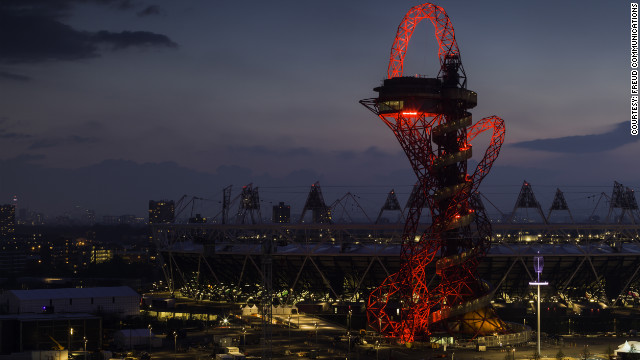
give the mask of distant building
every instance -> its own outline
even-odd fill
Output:
[[[73,288],[49,289],[21,290],[9,290],[0,295],[0,304],[5,307],[5,311],[11,314],[38,313],[110,313],[122,317],[139,315],[140,295],[129,287],[125,286],[115,287]]]
[[[4,205],[0,205],[0,238],[6,240],[10,240],[14,239],[15,233],[15,221],[16,223],[15,204],[6,204]]]
[[[105,215],[104,214],[102,223],[105,225],[113,226],[121,224],[120,223],[120,217],[118,216],[109,215]]]
[[[90,225],[94,225],[96,222],[96,215],[94,210],[89,209],[85,209],[83,215],[83,222],[84,222]]]
[[[45,223],[44,214],[26,209],[27,208],[20,208],[18,212],[19,215],[16,219],[16,223],[22,225],[41,225]]]
[[[107,262],[113,259],[114,255],[114,251],[111,249],[104,248],[103,246],[98,247],[93,245],[92,249],[91,258],[91,263],[97,264]]]
[[[22,208],[19,211],[19,217],[17,218],[18,222],[18,223],[22,224],[23,222],[21,221],[25,221],[29,218],[28,209]]]
[[[281,201],[278,205],[274,205],[273,207],[273,211],[272,220],[274,223],[290,223],[290,205],[285,205],[285,203]]]
[[[144,225],[146,220],[145,218],[134,216],[136,215],[124,214],[126,215],[115,216],[111,215],[107,215],[103,216],[103,221],[101,222],[105,225],[113,226],[124,225],[130,225],[134,226],[139,225]]]
[[[135,225],[137,220],[135,219],[137,219],[135,215],[131,215],[127,214],[128,215],[121,215],[120,218],[120,224],[129,225]]]
[[[166,200],[157,201],[151,200],[149,202],[149,224],[173,223],[175,215],[175,205],[173,200],[170,201]]]
[[[27,254],[21,249],[17,248],[17,244],[16,247],[12,247],[6,246],[0,253],[0,274],[20,274],[24,272],[26,266],[27,260]]]
[[[3,359],[67,359],[68,348],[75,349],[81,349],[86,345],[86,350],[92,352],[102,349],[102,320],[99,316],[78,313],[54,314],[41,313],[35,314],[20,314],[0,315],[0,353]]]
[[[200,223],[205,224],[203,223],[207,223],[207,218],[201,216],[201,214],[196,214],[195,217],[193,217],[189,218],[188,223],[193,224]]]
[[[114,343],[119,347],[124,349],[133,347],[136,348],[144,348],[149,347],[158,348],[162,346],[162,337],[157,336],[151,332],[148,328],[142,328],[140,329],[124,329],[116,331],[113,335]]]

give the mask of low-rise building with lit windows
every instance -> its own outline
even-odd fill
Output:
[[[8,290],[0,296],[0,304],[6,312],[13,314],[36,313],[109,313],[122,317],[139,315],[140,295],[128,286],[114,287],[74,288],[48,289],[22,290]]]

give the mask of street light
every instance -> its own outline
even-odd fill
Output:
[[[314,324],[315,330],[316,344],[316,348],[318,345],[318,323],[317,320]]]
[[[177,352],[177,337],[178,335],[176,331],[173,332],[174,338],[174,359],[176,358]]]
[[[68,343],[68,347],[67,348],[69,353],[71,350],[71,340],[73,333],[73,328],[70,328],[69,330]]]
[[[246,353],[247,344],[246,343],[246,330],[244,326],[242,327],[243,341],[243,345]]]
[[[516,350],[514,346],[512,349],[512,360],[515,360],[515,352]]]
[[[571,334],[571,318],[569,318],[568,321],[568,330],[570,336]]]
[[[352,311],[350,308],[348,311],[348,334],[347,332],[348,338],[348,352],[347,359],[351,358],[350,357],[351,345],[350,347],[351,331],[351,321]]]
[[[537,352],[538,356],[541,356],[540,327],[540,286],[544,286],[548,285],[548,282],[542,282],[540,279],[540,275],[543,270],[544,263],[543,256],[535,256],[533,260],[534,260],[534,268],[537,275],[537,281],[529,282],[529,285],[533,285],[537,286]],[[537,254],[539,255],[539,250]]]
[[[84,356],[85,360],[87,359],[87,343],[88,341],[86,337],[87,336],[83,337],[84,347]]]
[[[152,328],[151,324],[148,325],[149,335],[149,352],[151,352],[151,347],[152,339],[151,341],[152,335]]]
[[[376,360],[379,360],[379,352],[380,342],[378,341],[377,340],[375,344],[376,352]]]
[[[288,330],[289,344],[288,344],[290,347],[291,337],[291,331],[290,333],[291,325],[291,317],[292,317],[290,313],[288,316]]]

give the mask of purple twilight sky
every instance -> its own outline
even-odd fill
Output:
[[[0,203],[6,203],[17,194],[20,206],[53,214],[80,208],[93,208],[100,214],[145,214],[148,199],[179,198],[183,193],[211,199],[208,216],[216,214],[223,186],[258,185],[265,205],[284,200],[299,209],[311,183],[320,180],[328,203],[348,191],[358,195],[366,207],[380,208],[390,188],[396,188],[403,203],[415,178],[390,129],[357,102],[376,95],[372,89],[385,78],[391,44],[403,15],[419,1],[305,1],[113,0],[3,0],[0,4]],[[482,190],[505,210],[512,205],[524,178],[531,182],[544,208],[549,206],[556,186],[564,190],[569,202],[590,199],[601,191],[609,192],[614,180],[636,189],[640,184],[640,138],[629,136],[629,2],[551,1],[435,1],[446,10],[454,26],[470,89],[478,93],[479,104],[472,112],[476,120],[494,114],[506,119],[507,141]],[[430,21],[419,25],[410,42],[404,74],[437,75],[437,47]]]

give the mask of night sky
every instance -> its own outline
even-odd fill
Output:
[[[329,203],[348,191],[359,195],[364,206],[380,208],[390,188],[396,188],[403,203],[415,178],[392,132],[357,101],[371,96],[386,75],[389,53],[399,23],[408,10],[420,1],[290,1],[0,0],[0,203],[7,203],[17,194],[20,206],[53,214],[81,208],[95,209],[98,214],[145,214],[148,199],[177,199],[184,194],[209,199],[209,215],[216,214],[223,187],[233,183],[236,194],[244,183],[258,185],[265,206],[280,200],[297,205],[305,200],[309,185],[319,179]],[[629,2],[529,1],[451,1],[434,2],[445,8],[453,23],[470,89],[478,93],[478,106],[472,110],[475,120],[494,114],[506,119],[507,141],[482,190],[509,211],[524,179],[532,183],[544,209],[550,205],[556,186],[565,191],[569,204],[602,191],[610,192],[614,179],[637,190],[640,186],[640,138],[629,135]],[[430,21],[421,22],[409,45],[404,74],[437,75],[437,46]],[[484,149],[487,138],[473,146]]]

